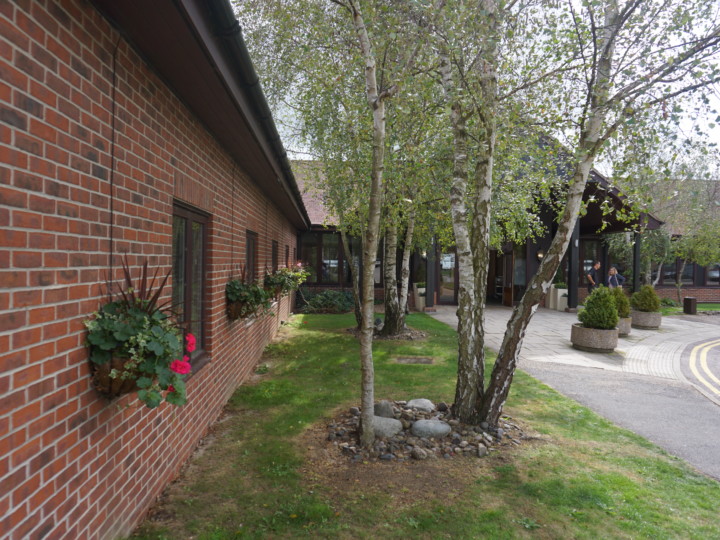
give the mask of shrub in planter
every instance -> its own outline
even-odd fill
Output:
[[[604,352],[610,352],[617,346],[618,332],[616,327],[618,320],[618,315],[613,295],[609,289],[601,286],[591,292],[585,302],[585,308],[577,315],[582,324],[575,324],[571,329],[571,341],[574,347],[581,350]]]
[[[166,306],[157,304],[170,274],[157,283],[157,273],[149,280],[147,262],[143,265],[141,278],[135,287],[126,258],[123,262],[124,283],[117,284],[118,292],[114,295],[108,293],[108,300],[93,317],[84,321],[88,333],[87,338],[94,385],[101,394],[109,398],[136,391],[139,399],[151,408],[157,407],[163,400],[178,406],[186,403],[186,393],[184,375],[190,372],[189,353],[195,349],[195,337],[187,333],[184,346],[183,332]],[[108,284],[108,291],[113,289]]]
[[[657,329],[661,325],[662,317],[660,310],[660,300],[657,294],[650,285],[643,285],[639,291],[633,294],[630,301],[633,309],[632,318],[632,326],[636,328],[647,329]]]
[[[657,294],[651,285],[645,285],[641,287],[640,291],[634,293],[631,298],[631,305],[634,310],[644,312],[660,312],[660,300]]]
[[[625,336],[629,335],[631,327],[630,308],[630,303],[628,298],[620,287],[616,287],[610,290],[613,295],[619,319],[618,324],[619,336]]]
[[[616,327],[618,319],[618,313],[614,296],[610,289],[603,286],[599,286],[588,296],[585,302],[585,308],[578,313],[578,318],[586,328],[607,329],[611,329]]]

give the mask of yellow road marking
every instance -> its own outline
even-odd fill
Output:
[[[714,381],[720,384],[720,380],[711,373],[707,365],[707,355],[709,351],[720,344],[720,340],[716,340],[714,341],[707,342],[693,348],[690,357],[690,369],[697,379],[705,386],[717,395],[720,395],[720,390],[707,381],[699,372],[696,365],[698,352],[701,348],[700,361],[703,371]]]

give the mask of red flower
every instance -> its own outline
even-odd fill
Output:
[[[186,347],[187,351],[191,353],[192,352],[196,349],[196,339],[194,335],[190,333],[186,335],[187,346]]]
[[[191,367],[189,362],[178,360],[174,360],[170,365],[170,369],[175,372],[179,374],[186,374],[191,371]]]
[[[173,385],[169,385],[167,390],[168,390],[169,393],[175,392],[175,389]]]

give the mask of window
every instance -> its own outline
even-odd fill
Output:
[[[677,279],[677,267],[676,262],[670,262],[662,265],[661,272],[662,279],[661,283],[665,285],[672,285],[676,283]]]
[[[695,268],[695,264],[691,262],[687,262],[681,276],[681,280],[683,285],[693,285],[694,283]]]
[[[317,233],[307,233],[302,235],[301,240],[301,255],[305,268],[309,273],[308,282],[312,283],[319,282],[319,278],[317,270],[318,266],[318,252],[319,238]]]
[[[173,214],[172,247],[172,302],[179,321],[185,329],[196,337],[197,343],[196,349],[191,355],[191,362],[203,355],[206,342],[203,299],[205,298],[205,269],[208,216],[183,205],[175,204]]]
[[[331,235],[323,235],[322,240],[322,259],[321,263],[322,277],[322,282],[335,284],[339,283],[339,275],[340,271],[339,258],[339,235],[333,234]]]
[[[720,286],[720,263],[716,263],[718,264],[710,265],[707,269],[707,286]]]
[[[583,284],[587,284],[587,275],[592,267],[594,262],[601,260],[601,249],[600,242],[596,240],[581,240],[581,251],[580,255],[582,259],[582,272],[579,283]]]
[[[250,283],[255,283],[257,276],[256,270],[257,262],[257,249],[258,237],[257,233],[247,230],[246,233],[246,280]]]
[[[290,266],[290,261],[289,256],[290,258],[289,251],[289,247],[287,244],[285,247],[285,266],[289,268]]]
[[[273,240],[272,243],[271,259],[272,263],[272,271],[275,272],[278,270],[278,254],[279,246],[277,241]]]

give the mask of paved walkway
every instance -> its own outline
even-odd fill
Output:
[[[720,446],[720,402],[715,395],[685,377],[682,367],[694,345],[720,338],[720,328],[715,317],[664,317],[660,330],[632,330],[628,338],[620,338],[616,352],[609,354],[583,352],[573,349],[570,342],[570,326],[577,321],[577,315],[540,308],[534,316],[527,330],[520,356],[519,367],[553,388],[585,405],[614,422],[651,440],[669,452],[686,460],[703,472],[720,480],[720,461],[717,450]],[[512,309],[499,306],[488,306],[486,313],[486,346],[496,352],[499,348]],[[437,306],[437,312],[429,314],[452,326],[457,327],[456,306]]]

